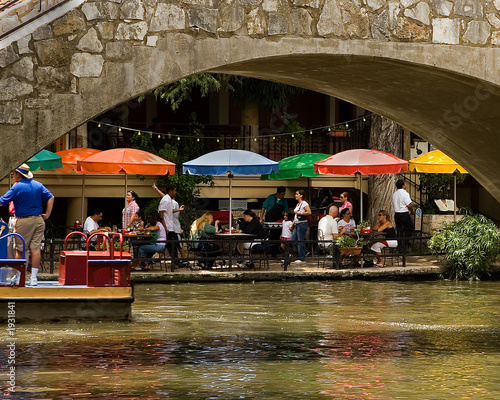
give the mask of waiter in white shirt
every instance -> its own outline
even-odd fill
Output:
[[[397,190],[393,195],[393,202],[395,213],[395,219],[396,229],[398,237],[411,237],[414,231],[414,224],[410,214],[413,213],[412,201],[409,194],[406,190],[406,186],[403,179],[399,179],[396,183]],[[402,247],[401,242],[399,242],[398,248],[401,253]]]

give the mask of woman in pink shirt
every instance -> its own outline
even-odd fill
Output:
[[[349,196],[348,192],[344,192],[340,194],[340,197],[342,204],[339,209],[339,211],[340,213],[343,209],[348,208],[352,216],[353,210],[353,206],[351,202],[350,196]]]

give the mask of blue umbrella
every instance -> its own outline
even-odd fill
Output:
[[[268,174],[279,171],[278,162],[269,159],[259,154],[253,152],[242,150],[229,149],[225,150],[220,150],[208,153],[188,162],[183,163],[183,173],[198,175],[224,175],[228,174],[229,182],[229,223],[231,228],[232,209],[231,186],[231,180],[234,175],[257,175]]]

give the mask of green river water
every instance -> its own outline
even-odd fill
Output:
[[[344,281],[339,282],[284,282],[136,285],[132,322],[17,324],[16,329],[16,392],[6,396],[9,336],[4,326],[0,332],[4,344],[0,352],[2,397],[17,399],[367,399],[500,399],[500,282],[380,282]]]

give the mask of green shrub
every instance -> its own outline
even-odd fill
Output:
[[[489,274],[489,267],[499,253],[499,246],[500,234],[496,225],[489,219],[481,215],[468,215],[459,221],[444,225],[430,240],[428,244],[429,248],[437,253],[442,253],[443,260],[446,265],[450,266],[449,278],[462,280],[464,279],[473,280],[477,280]]]

